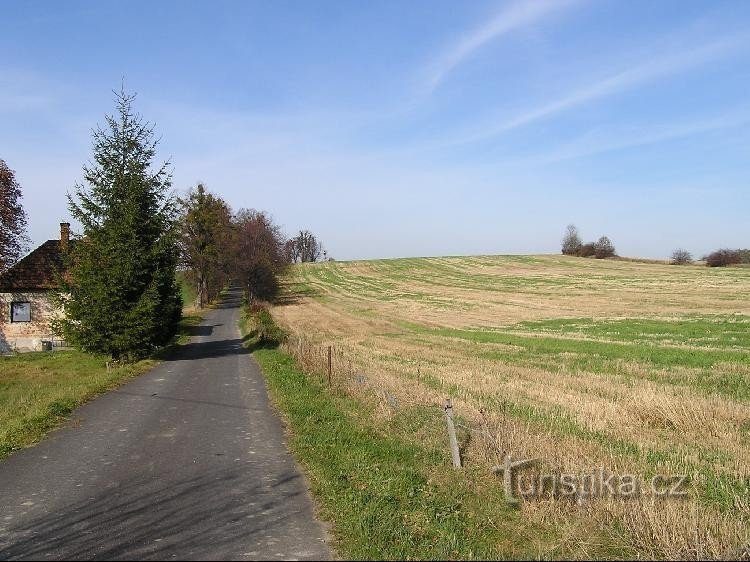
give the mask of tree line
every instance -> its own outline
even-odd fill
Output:
[[[570,223],[566,228],[561,244],[561,250],[564,255],[583,257],[607,258],[617,256],[614,246],[609,238],[605,236],[600,237],[596,242],[583,243],[575,225]],[[722,248],[700,258],[709,267],[720,267],[744,264],[750,264],[750,249],[730,249]],[[683,248],[678,248],[672,252],[670,262],[674,265],[685,265],[694,263],[695,261],[691,253]]]
[[[595,242],[583,243],[577,228],[573,223],[566,227],[566,231],[563,237],[561,250],[564,255],[583,257],[594,257],[600,259],[612,257],[616,255],[616,251],[614,246],[610,239],[606,236],[602,236]]]
[[[177,332],[183,305],[176,273],[180,269],[196,288],[197,306],[202,307],[214,299],[231,280],[240,283],[248,300],[271,300],[279,290],[278,276],[291,262],[316,261],[326,254],[319,240],[305,229],[289,240],[267,213],[247,208],[234,212],[222,198],[208,191],[202,183],[191,189],[184,198],[173,194],[170,162],[155,163],[158,143],[153,126],[133,111],[134,96],[122,91],[116,94],[116,114],[105,116],[105,124],[93,131],[93,160],[83,168],[83,183],[76,184],[68,197],[69,213],[82,225],[82,233],[71,242],[64,254],[64,271],[58,272],[59,289],[51,298],[66,313],[53,321],[53,330],[71,344],[86,351],[108,354],[115,359],[137,359],[170,342]],[[14,264],[27,249],[26,218],[21,202],[21,189],[11,169],[0,159],[0,274]]]

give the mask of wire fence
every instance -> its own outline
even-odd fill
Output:
[[[290,334],[284,344],[286,351],[292,355],[307,375],[317,377],[328,386],[354,394],[367,393],[378,401],[384,407],[396,412],[405,408],[418,408],[433,415],[435,420],[442,418],[445,424],[445,434],[441,437],[448,444],[453,466],[459,470],[465,463],[465,456],[459,444],[457,429],[480,438],[484,449],[494,460],[500,461],[507,456],[507,450],[500,442],[497,432],[490,429],[490,423],[485,418],[481,427],[465,422],[463,418],[456,419],[453,401],[450,397],[429,400],[412,396],[402,391],[397,393],[383,382],[380,377],[370,375],[355,367],[356,362],[342,349],[332,345],[323,345],[314,342],[298,334]],[[421,367],[417,367],[417,378],[422,376]]]

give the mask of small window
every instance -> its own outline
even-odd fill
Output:
[[[11,305],[11,322],[31,322],[31,302],[12,302]]]

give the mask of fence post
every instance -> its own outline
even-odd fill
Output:
[[[444,408],[447,426],[448,430],[449,444],[451,450],[452,462],[454,468],[461,469],[461,461],[460,456],[453,419],[453,412],[451,400],[452,399],[448,398],[445,401],[445,406]]]
[[[331,386],[332,370],[332,347],[330,344],[328,347],[328,383],[329,387]]]

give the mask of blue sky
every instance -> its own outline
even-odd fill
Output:
[[[5,2],[3,8],[3,32],[0,36],[0,153],[22,184],[34,244],[57,236],[58,222],[68,218],[65,195],[81,177],[81,165],[91,157],[91,130],[114,107],[112,91],[124,80],[128,90],[137,92],[136,108],[161,135],[160,157],[173,162],[175,191],[183,191],[201,180],[233,206],[268,210],[289,234],[302,227],[316,231],[334,258],[343,259],[430,255],[558,252],[565,225],[575,222],[586,241],[608,234],[621,255],[663,257],[682,246],[699,256],[719,246],[750,247],[750,2],[565,0],[513,2],[456,1],[274,2]]]

